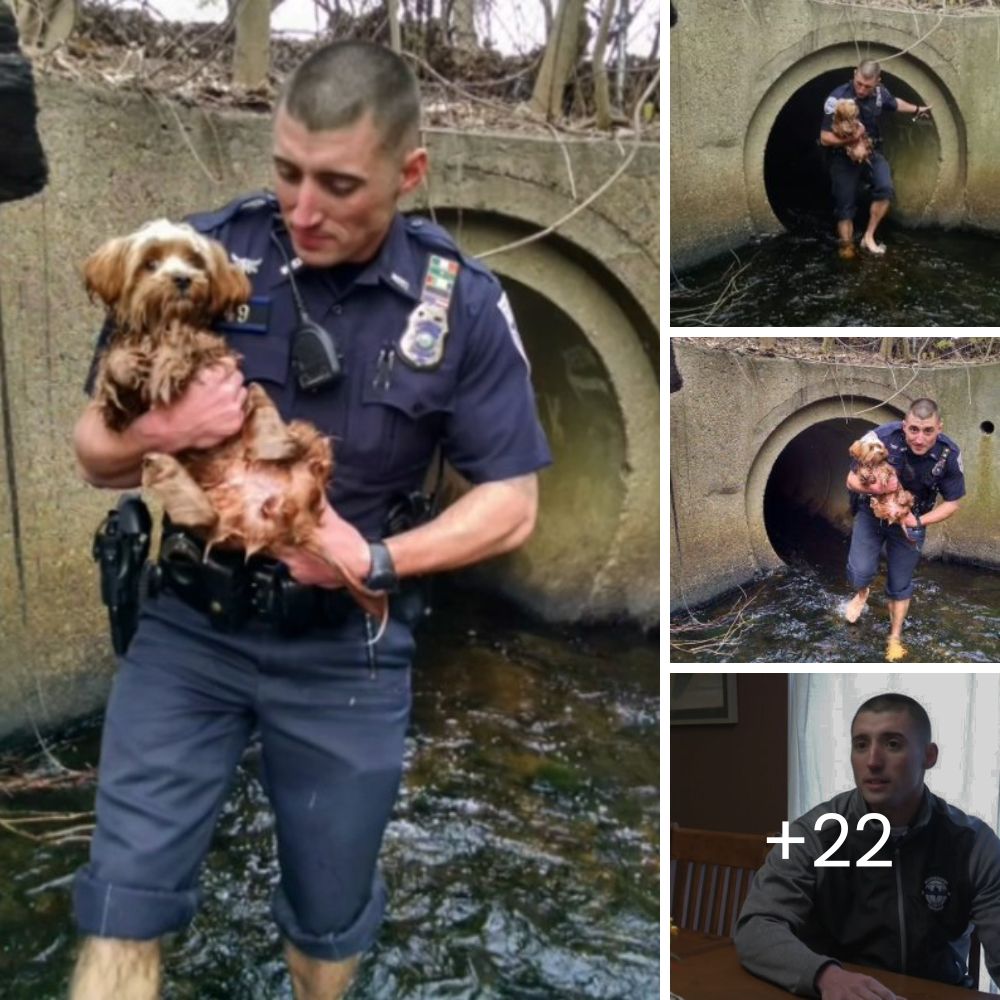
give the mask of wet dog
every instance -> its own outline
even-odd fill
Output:
[[[83,265],[87,293],[104,301],[114,328],[97,370],[94,397],[107,427],[119,432],[152,406],[169,406],[184,393],[201,369],[215,364],[236,369],[241,358],[210,328],[213,321],[246,303],[252,290],[244,272],[230,262],[224,248],[187,225],[157,219],[129,235],[105,242]],[[239,433],[212,448],[171,454],[148,453],[143,460],[142,486],[160,501],[173,523],[188,528],[204,540],[207,554],[214,546],[275,555],[285,547],[306,548],[336,569],[359,604],[386,624],[388,598],[367,589],[358,578],[319,547],[317,533],[333,462],[330,440],[311,424],[299,419],[286,424],[262,386],[248,385],[245,420]]]
[[[876,517],[887,522],[899,524],[905,537],[909,540],[909,536],[902,522],[911,511],[915,499],[911,493],[900,487],[896,471],[888,461],[888,451],[881,442],[861,439],[853,443],[848,452],[859,464],[856,476],[865,488],[875,486],[881,489],[896,486],[891,492],[873,494],[870,500],[871,508]]]
[[[847,99],[837,100],[834,110],[832,131],[838,138],[855,140],[842,147],[850,159],[856,163],[869,162],[873,147],[871,140],[863,130],[859,115],[859,109],[855,101]]]

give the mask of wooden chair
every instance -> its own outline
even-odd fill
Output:
[[[766,834],[755,835],[737,834],[687,828],[673,828],[670,833],[671,873],[671,919],[679,927],[713,935],[732,937],[737,917],[749,891],[754,873],[760,868],[773,845],[766,843]]]

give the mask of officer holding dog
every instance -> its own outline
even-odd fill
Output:
[[[859,63],[851,81],[835,89],[826,99],[819,143],[833,151],[829,161],[841,257],[853,256],[853,221],[856,210],[857,191],[864,167],[870,170],[872,182],[872,198],[868,225],[861,241],[862,248],[875,255],[885,254],[885,246],[877,242],[875,235],[876,228],[888,212],[894,190],[889,163],[881,151],[880,116],[887,111],[898,111],[924,117],[930,114],[930,106],[915,105],[892,95],[881,82],[881,69],[877,62],[869,60]],[[832,131],[833,115],[837,100],[852,99],[858,106],[860,120],[874,147],[868,164],[856,163],[840,148],[857,140],[840,138]]]
[[[134,488],[145,453],[212,447],[241,427],[246,380],[258,382],[273,397],[284,419],[307,418],[334,439],[334,483],[321,525],[321,544],[370,588],[392,594],[392,614],[384,637],[373,643],[376,624],[341,589],[343,581],[327,562],[309,553],[288,550],[279,561],[214,551],[206,562],[200,540],[167,524],[159,562],[114,685],[106,716],[92,855],[74,883],[75,915],[84,939],[73,982],[73,1000],[145,1000],[159,995],[161,936],[184,927],[196,911],[198,871],[238,760],[254,728],[259,728],[266,785],[276,817],[281,879],[272,902],[297,1000],[343,997],[363,952],[375,942],[387,900],[375,862],[398,789],[409,710],[414,621],[421,612],[408,582],[427,573],[464,566],[521,546],[533,529],[537,508],[537,471],[552,461],[536,412],[529,367],[506,295],[488,269],[461,253],[445,231],[425,220],[401,216],[396,203],[423,183],[428,153],[419,145],[419,97],[414,77],[401,57],[373,43],[335,42],[309,56],[287,83],[272,124],[275,193],[250,196],[190,220],[198,230],[221,241],[254,285],[252,301],[223,330],[243,359],[242,372],[207,369],[174,406],[149,411],[118,435],[107,430],[91,404],[74,430],[77,457],[88,482],[107,488]],[[438,453],[473,484],[466,494],[436,517],[418,509],[420,485]]]
[[[908,654],[900,639],[913,590],[913,575],[923,547],[927,526],[944,521],[958,511],[960,498],[966,494],[960,447],[942,431],[942,421],[937,403],[929,398],[920,398],[911,403],[904,420],[883,424],[867,434],[862,440],[881,441],[888,453],[888,461],[897,471],[897,484],[890,483],[883,491],[863,486],[857,476],[855,462],[847,478],[847,487],[852,493],[852,508],[855,514],[847,567],[848,579],[856,593],[847,606],[844,618],[852,623],[857,621],[868,599],[871,583],[877,572],[880,553],[884,542],[886,548],[887,574],[886,590],[891,626],[886,649],[886,660],[894,663]],[[864,495],[874,492],[894,492],[898,485],[914,495],[914,506],[903,522],[906,534],[898,524],[888,524],[875,517]],[[939,493],[943,501],[935,507]]]

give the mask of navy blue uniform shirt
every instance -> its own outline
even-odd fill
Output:
[[[388,510],[401,495],[420,488],[439,442],[449,463],[474,484],[528,474],[552,463],[549,447],[538,420],[528,364],[507,299],[498,281],[486,267],[461,253],[447,232],[425,219],[397,214],[377,255],[368,264],[318,268],[300,266],[272,194],[262,193],[238,199],[216,212],[193,215],[187,221],[199,231],[222,242],[247,275],[253,287],[250,309],[216,327],[242,356],[245,379],[262,385],[286,420],[304,418],[332,437],[334,464],[330,499],[336,511],[369,538],[380,537]],[[417,308],[432,254],[457,262],[460,267],[450,302],[448,330],[440,363],[428,370],[407,364],[400,342],[411,314]],[[291,336],[298,323],[285,257],[295,269],[295,280],[310,319],[331,332],[341,352],[344,377],[339,383],[310,394],[299,389],[291,365]],[[97,347],[100,352],[108,332],[104,331]]]
[[[896,469],[900,486],[914,494],[916,512],[922,514],[932,509],[938,492],[946,502],[957,500],[965,495],[964,471],[959,446],[945,434],[940,434],[934,446],[923,456],[917,456],[907,448],[902,421],[893,421],[879,426],[864,436],[861,440],[873,440],[873,435],[886,447],[890,464]],[[852,461],[852,470],[857,471],[858,463]]]
[[[879,85],[866,97],[861,99],[856,96],[852,82],[848,82],[836,88],[827,98],[824,105],[824,114],[821,130],[832,131],[834,109],[838,100],[851,99],[858,105],[860,118],[865,127],[867,135],[876,143],[881,141],[878,120],[883,111],[897,111],[897,100],[883,85]]]

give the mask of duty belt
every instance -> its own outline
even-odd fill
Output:
[[[165,525],[158,563],[149,565],[145,590],[151,596],[166,588],[189,605],[206,614],[213,626],[223,631],[235,631],[252,619],[262,621],[284,635],[296,635],[314,627],[340,625],[353,612],[361,611],[346,591],[304,585],[293,580],[283,562],[255,555],[247,559],[242,551],[213,549],[205,559],[203,542],[192,534],[172,525]]]

